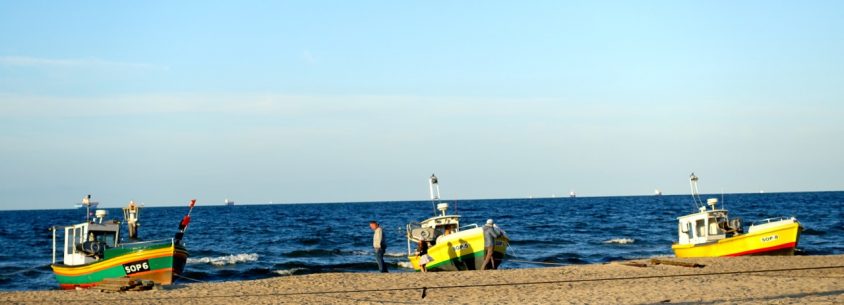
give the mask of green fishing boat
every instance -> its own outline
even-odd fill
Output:
[[[69,226],[53,228],[53,261],[51,265],[60,289],[71,289],[95,287],[106,279],[127,277],[135,279],[150,280],[163,285],[168,285],[174,283],[174,277],[183,272],[189,254],[181,240],[190,221],[190,209],[179,225],[179,229],[174,238],[168,239],[126,243],[120,243],[120,222],[116,220],[104,221],[108,213],[104,210],[97,210],[94,217],[85,222]],[[57,263],[57,244],[56,231],[65,231],[62,250],[63,262]],[[191,211],[196,202],[192,200],[190,206]]]

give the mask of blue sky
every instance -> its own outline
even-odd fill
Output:
[[[770,1],[670,1],[402,2],[389,1],[217,2],[95,2],[1,1],[0,6],[0,179],[1,209],[66,208],[89,192],[110,207],[134,200],[150,205],[170,205],[196,198],[202,203],[221,203],[225,198],[251,203],[426,200],[428,174],[437,172],[445,198],[489,198],[564,195],[573,190],[582,196],[650,194],[657,187],[667,194],[687,194],[687,176],[693,171],[700,175],[702,192],[728,192],[842,190],[844,122],[844,5],[837,1],[801,3]]]

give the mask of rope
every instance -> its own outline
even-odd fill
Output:
[[[379,292],[402,291],[407,290],[414,291],[424,291],[436,289],[451,289],[485,287],[516,286],[571,283],[610,281],[647,279],[666,278],[689,277],[721,275],[792,271],[818,270],[844,268],[844,264],[835,266],[830,266],[774,269],[760,270],[738,271],[687,274],[642,276],[610,278],[578,279],[543,281],[507,283],[477,284],[456,285],[450,286],[415,287],[364,289],[326,291],[296,292],[263,293],[247,294],[215,295],[189,296],[170,296],[139,298],[132,298],[132,300],[159,300],[192,299],[232,298],[253,297],[278,296],[313,295],[336,294],[358,293],[367,292]],[[90,302],[90,299],[62,299],[60,300],[16,300],[16,302],[28,303],[31,302]],[[115,301],[126,301],[126,298],[104,299],[97,299],[98,302]]]
[[[527,263],[544,265],[565,266],[572,265],[570,264],[546,262],[523,260],[521,260],[508,258],[507,261],[510,262],[516,262]],[[512,252],[511,256],[517,256],[516,253],[515,249],[512,245],[508,244],[508,246],[505,250],[510,250],[510,252]]]
[[[173,276],[183,279],[184,279],[196,282],[203,283],[208,282],[206,281],[200,280],[191,278],[177,274],[174,273]]]
[[[20,270],[8,273],[2,274],[0,274],[0,277],[3,277],[11,275],[25,272],[37,269],[41,267],[42,266],[35,266],[37,267],[33,267],[26,269]]]
[[[508,262],[518,262],[536,264],[554,265],[559,266],[568,266],[573,264],[556,263],[548,262],[531,261],[527,260],[507,259]]]

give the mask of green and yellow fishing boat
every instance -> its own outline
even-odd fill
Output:
[[[190,221],[190,211],[181,221],[175,237],[171,239],[124,243],[120,239],[120,222],[116,220],[106,221],[102,220],[107,214],[105,210],[97,210],[94,217],[83,223],[62,227],[53,227],[53,261],[51,265],[60,289],[88,288],[96,286],[106,279],[125,277],[152,281],[164,285],[172,284],[175,276],[183,272],[189,253],[181,241],[185,230]],[[63,251],[63,263],[57,263],[56,258],[57,241],[55,233],[60,230],[64,230]],[[195,203],[194,199],[190,205],[191,211]]]
[[[406,228],[408,259],[414,270],[421,270],[419,263],[421,256],[417,255],[419,249],[413,249],[411,245],[417,245],[421,242],[428,244],[427,253],[430,257],[430,261],[425,266],[428,271],[451,271],[493,269],[498,268],[505,258],[509,240],[506,234],[502,234],[494,240],[492,262],[484,266],[485,249],[484,228],[475,224],[460,226],[460,215],[448,214],[449,203],[439,202],[439,189],[437,176],[432,175],[429,180],[431,198],[440,214],[417,223],[409,223]],[[496,230],[504,231],[496,227]]]

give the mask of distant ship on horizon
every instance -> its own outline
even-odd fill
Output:
[[[236,203],[235,202],[230,200],[226,198],[224,201],[224,204],[227,206],[232,206]]]

